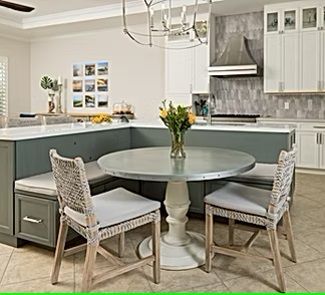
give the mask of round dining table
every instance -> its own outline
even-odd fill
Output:
[[[168,216],[166,220],[168,224],[168,231],[161,234],[161,268],[168,270],[184,270],[199,267],[205,263],[205,255],[204,236],[199,233],[186,230],[186,225],[188,221],[187,215],[190,205],[190,201],[187,182],[191,181],[203,181],[219,179],[235,176],[252,169],[255,165],[255,157],[243,152],[227,149],[204,147],[185,147],[186,158],[182,159],[174,159],[170,158],[170,147],[154,147],[149,148],[132,149],[116,152],[105,155],[98,160],[98,164],[105,173],[117,177],[127,179],[158,182],[167,182],[164,205],[165,205]],[[139,244],[139,256],[146,257],[152,254],[152,246],[151,237],[148,237]]]

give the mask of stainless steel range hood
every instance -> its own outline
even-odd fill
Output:
[[[258,75],[258,66],[256,62],[250,53],[247,44],[247,40],[244,36],[240,35],[236,35],[230,39],[227,45],[225,50],[220,58],[214,62],[212,66],[209,67],[209,75],[212,76],[222,77],[241,76],[254,76]]]

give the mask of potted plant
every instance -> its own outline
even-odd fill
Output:
[[[60,90],[59,89],[58,81],[56,79],[52,79],[52,78],[48,76],[44,76],[41,78],[40,85],[44,90],[48,90],[48,111],[49,113],[53,113],[55,109],[55,105],[54,101],[55,93]]]

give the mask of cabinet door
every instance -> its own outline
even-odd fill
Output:
[[[320,25],[319,10],[319,6],[317,2],[313,1],[316,4],[312,5],[312,4],[308,6],[302,7],[300,11],[300,30],[304,32],[309,31],[317,31]]]
[[[264,62],[264,92],[277,92],[281,91],[282,73],[282,67],[281,63],[282,55],[282,35],[278,34],[272,35],[265,35],[265,50],[264,55],[265,53]]]
[[[270,10],[265,12],[264,22],[265,22],[264,26],[265,30],[265,34],[269,35],[272,34],[277,34],[280,32],[281,28],[281,22],[280,18],[281,10]]]
[[[192,83],[192,79],[193,73],[192,75],[193,61],[193,49],[176,49],[174,50],[166,50],[166,94],[170,93],[179,94],[191,93]],[[181,46],[184,46],[183,42],[178,44]]]
[[[301,131],[297,132],[299,151],[299,157],[297,162],[297,166],[301,168],[319,168],[319,145],[317,140],[318,136],[317,137],[318,132],[310,131]]]
[[[321,69],[320,62],[320,41],[321,33],[318,31],[306,31],[301,33],[300,44],[300,71],[301,75],[300,90],[306,92],[312,92],[320,90],[321,86],[320,85],[321,81],[320,74]]]
[[[320,154],[319,159],[319,168],[321,169],[325,169],[325,132],[321,132],[320,135],[320,147],[319,156]]]
[[[321,91],[325,91],[325,30],[323,30],[320,32],[321,38],[320,36],[321,44],[320,50],[321,68],[321,83],[320,88],[321,86]]]
[[[284,33],[283,36],[283,48],[282,52],[283,60],[282,62],[283,66],[283,91],[287,91],[291,92],[299,90],[299,33]]]
[[[192,92],[195,93],[208,93],[209,91],[209,85],[208,64],[208,46],[206,45],[203,45],[193,48],[194,52],[194,58],[193,79],[193,87]]]
[[[298,14],[298,9],[290,8],[286,9],[284,9],[282,15],[283,21],[283,31],[284,33],[288,33],[297,32],[298,30],[298,18],[299,12]]]
[[[14,143],[0,142],[0,233],[12,235],[14,234],[13,229],[14,231],[13,221],[14,201],[13,192],[14,188],[15,170],[15,160],[14,156],[15,152],[15,147]]]

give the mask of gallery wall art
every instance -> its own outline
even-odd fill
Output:
[[[89,62],[77,63],[73,65],[73,71],[72,90],[73,94],[72,101],[72,106],[75,110],[79,109],[88,110],[99,108],[108,108],[109,90],[109,61],[98,61],[96,62]]]

